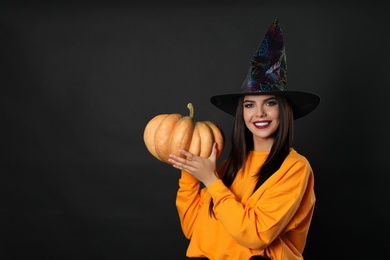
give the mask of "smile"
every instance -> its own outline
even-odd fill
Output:
[[[255,127],[259,129],[263,129],[268,127],[270,125],[271,121],[258,121],[253,123]]]

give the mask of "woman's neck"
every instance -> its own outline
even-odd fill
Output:
[[[268,138],[264,139],[254,138],[254,151],[265,152],[269,152],[271,149],[274,142],[274,139],[272,138]]]

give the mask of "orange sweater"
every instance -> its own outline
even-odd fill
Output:
[[[187,252],[187,257],[206,257],[212,260],[248,260],[254,255],[266,256],[274,260],[288,260],[303,259],[302,255],[311,221],[315,203],[314,184],[314,179],[311,167],[307,159],[292,149],[279,170],[272,175],[256,192],[252,194],[256,182],[253,176],[264,162],[269,152],[250,152],[244,169],[240,170],[230,188],[226,187],[221,180],[217,180],[206,188],[199,190],[200,182],[187,172],[183,172],[179,181],[179,189],[177,195],[176,203],[183,232],[190,242]],[[209,199],[213,197],[215,218],[209,216]]]

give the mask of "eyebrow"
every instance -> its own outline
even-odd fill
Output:
[[[268,98],[262,101],[262,102],[266,102],[273,99],[276,99],[276,97],[272,97]],[[246,102],[254,102],[256,101],[250,100],[244,100],[244,104]]]

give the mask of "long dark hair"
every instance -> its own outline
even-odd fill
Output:
[[[293,111],[287,99],[282,96],[276,95],[279,109],[279,126],[274,135],[274,142],[267,158],[263,165],[259,169],[256,176],[257,178],[257,182],[253,192],[255,192],[272,174],[278,170],[289,153],[292,144],[293,134]],[[226,187],[230,187],[234,180],[239,170],[244,167],[249,152],[254,149],[253,135],[246,126],[243,117],[243,103],[244,97],[241,97],[238,102],[231,139],[232,147],[225,166],[223,170],[224,174],[223,175],[222,180]],[[210,215],[214,215],[212,198],[211,198],[209,209]]]

